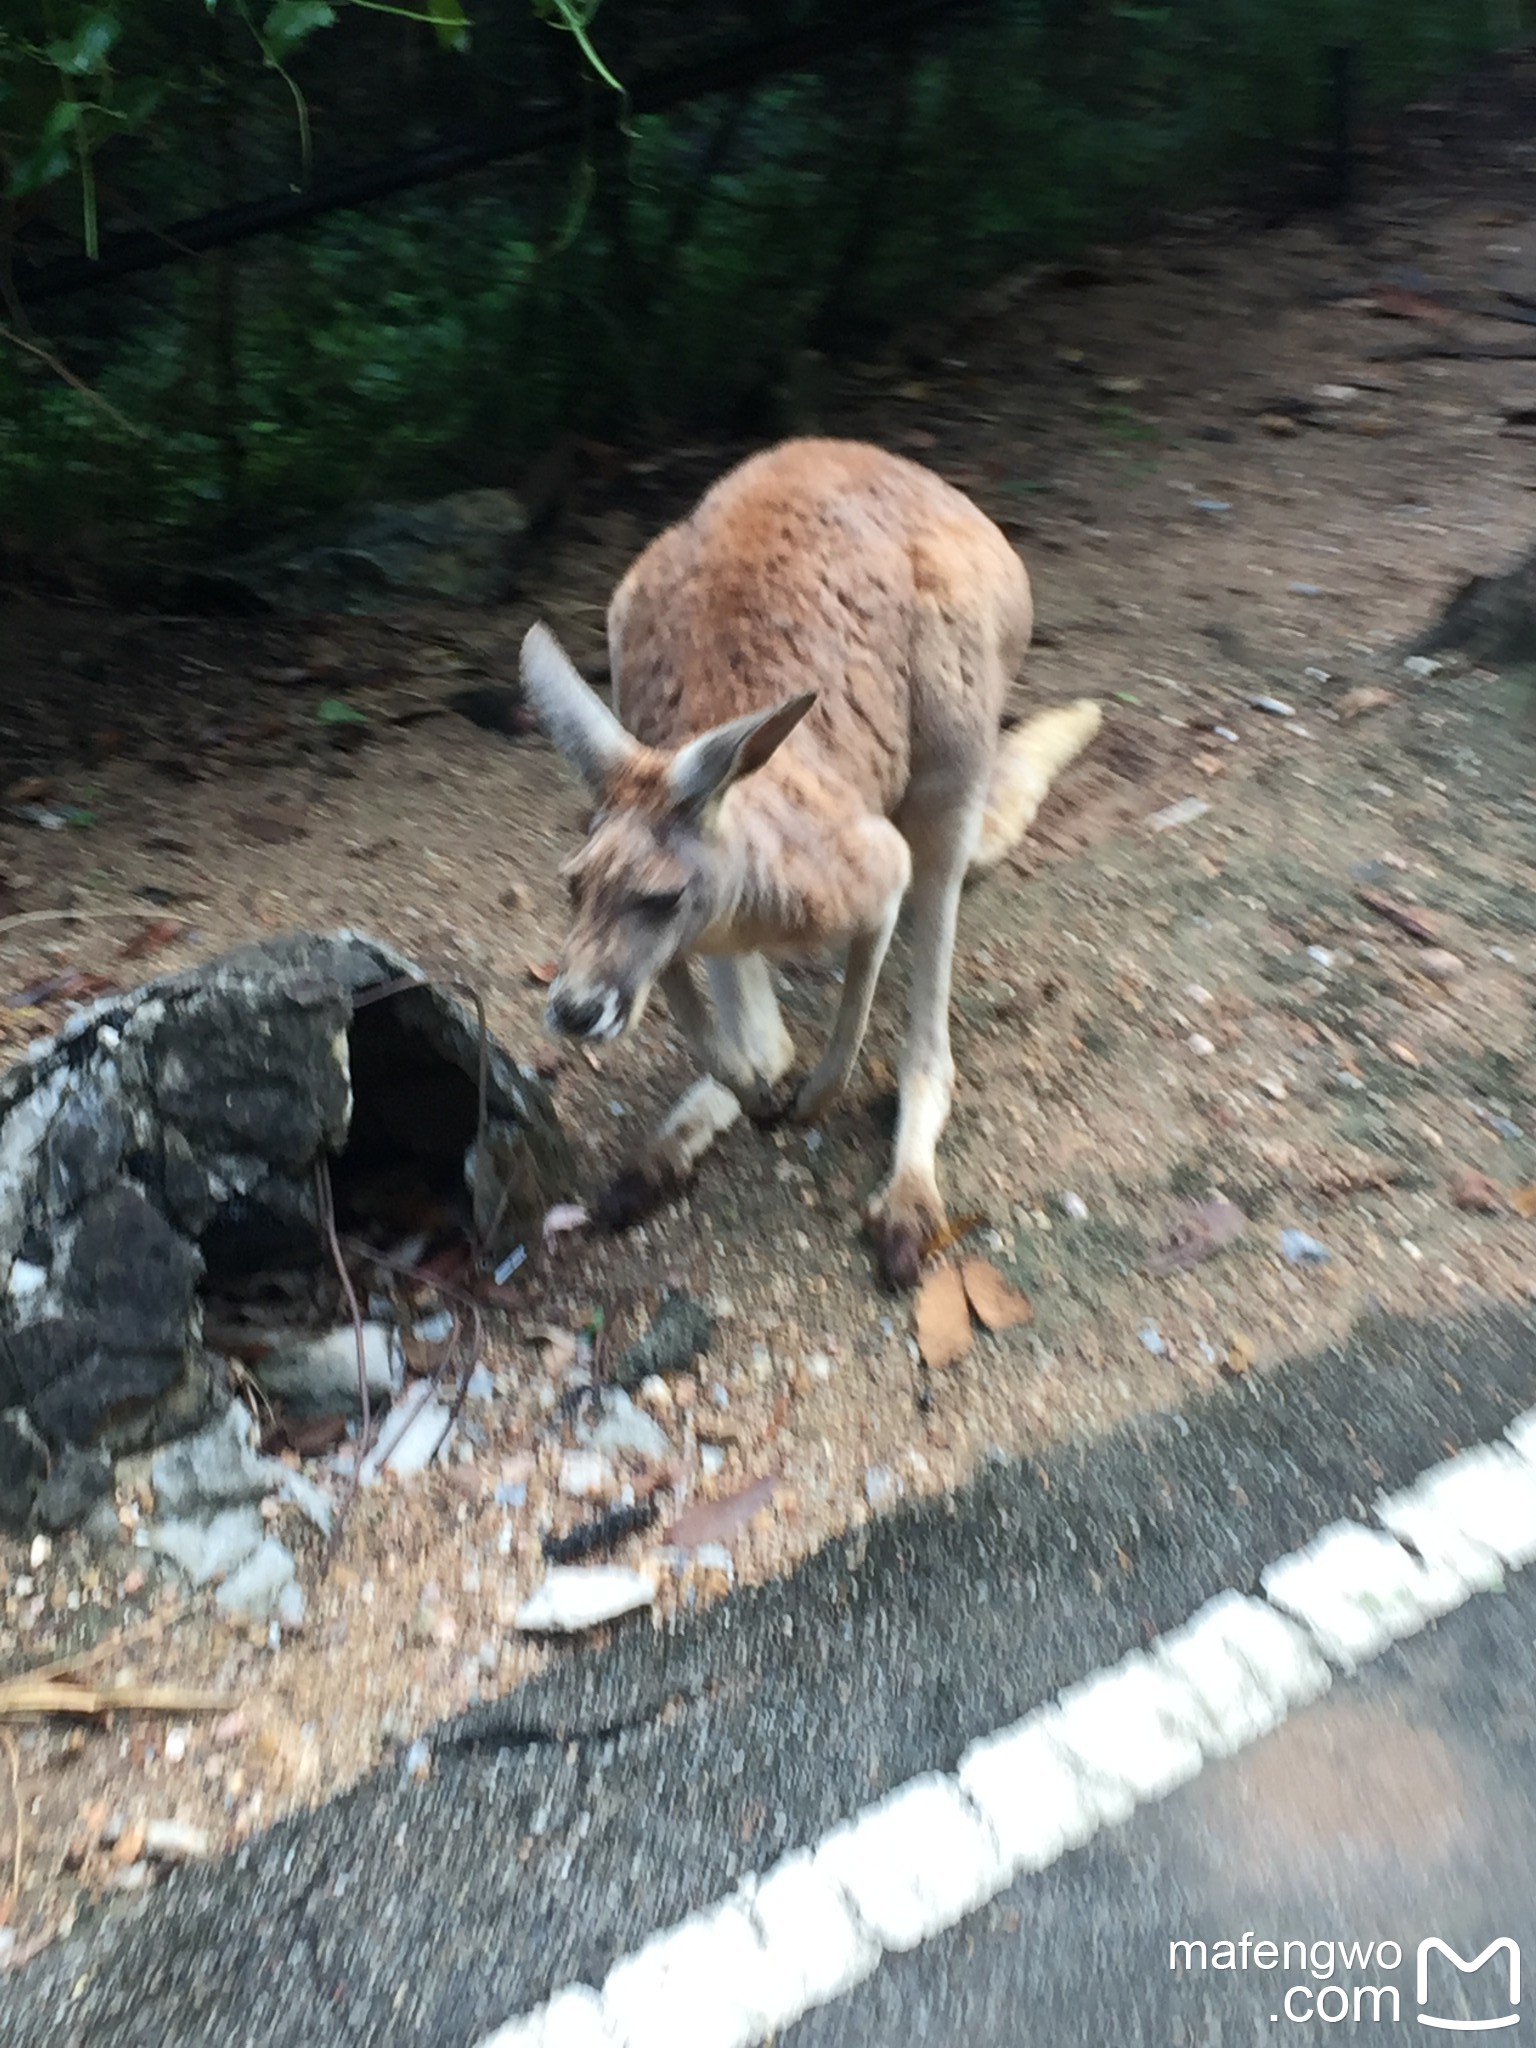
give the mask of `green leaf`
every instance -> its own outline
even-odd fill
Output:
[[[49,44],[47,54],[56,69],[73,76],[84,76],[104,68],[105,60],[121,33],[121,24],[110,14],[98,13],[86,17],[72,38]]]
[[[74,168],[75,158],[68,139],[89,111],[84,103],[61,100],[53,106],[35,145],[14,163],[6,187],[7,196],[22,197],[34,192],[68,174]]]
[[[318,708],[317,717],[320,723],[330,726],[366,726],[369,722],[365,714],[340,698],[329,698],[322,701]]]
[[[467,47],[469,38],[469,23],[461,0],[427,0],[427,10],[433,20],[439,43],[445,48],[461,52]]]
[[[262,32],[263,48],[270,59],[280,62],[317,30],[332,26],[335,20],[335,10],[328,0],[277,0],[266,17]]]

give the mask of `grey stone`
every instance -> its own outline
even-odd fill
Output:
[[[36,1494],[48,1471],[48,1451],[23,1408],[9,1408],[0,1412],[0,1524],[19,1530],[25,1526],[31,1515]]]
[[[151,1467],[151,1482],[159,1509],[180,1517],[196,1516],[197,1511],[260,1499],[270,1494],[297,1505],[324,1534],[329,1534],[332,1520],[331,1501],[317,1485],[274,1459],[260,1457],[254,1442],[254,1425],[248,1410],[236,1401],[204,1430],[165,1449]]]
[[[285,1545],[273,1537],[266,1537],[246,1560],[224,1580],[216,1596],[217,1604],[227,1612],[262,1621],[279,1611],[284,1592],[296,1579],[295,1561]]]
[[[37,1521],[45,1528],[58,1532],[83,1522],[96,1505],[112,1493],[113,1468],[110,1454],[104,1446],[82,1447],[68,1444],[59,1455],[37,1495],[34,1512]]]
[[[529,520],[521,500],[511,490],[490,488],[464,490],[424,504],[372,506],[332,536],[294,552],[291,547],[266,549],[231,562],[199,579],[213,598],[244,600],[259,607],[284,610],[376,612],[413,599],[429,598],[469,604],[492,603],[506,596]]]
[[[715,1331],[715,1320],[701,1304],[685,1293],[673,1291],[666,1294],[647,1332],[628,1347],[613,1372],[613,1382],[624,1390],[637,1386],[647,1377],[685,1371],[708,1349]]]
[[[596,1451],[612,1455],[628,1451],[655,1464],[670,1456],[673,1448],[666,1434],[652,1418],[637,1406],[621,1388],[610,1388],[603,1392],[601,1417],[595,1426],[579,1428],[578,1436]]]
[[[166,1520],[142,1526],[136,1539],[142,1546],[168,1558],[194,1585],[204,1585],[214,1578],[235,1573],[263,1543],[263,1524],[255,1507],[229,1507],[207,1518],[189,1517]]]
[[[0,1410],[19,1407],[48,1446],[102,1443],[114,1451],[142,1448],[195,1427],[208,1410],[214,1383],[202,1341],[201,1302],[251,1272],[320,1270],[314,1167],[328,1155],[463,1174],[476,1132],[480,1031],[473,1017],[388,946],[342,931],[272,940],[87,1007],[0,1076]],[[522,1243],[537,1249],[539,1216],[571,1188],[572,1160],[544,1087],[493,1042],[486,1047],[486,1141],[470,1193],[493,1258]],[[35,1489],[34,1461],[14,1445],[0,1456],[0,1512],[18,1514]],[[354,1009],[358,994],[398,980],[401,992]]]

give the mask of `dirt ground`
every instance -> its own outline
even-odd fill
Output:
[[[1417,675],[1390,656],[1470,572],[1497,568],[1532,539],[1534,473],[1518,419],[1536,404],[1536,339],[1497,291],[1536,293],[1536,78],[1513,62],[1394,130],[1352,224],[1321,216],[1266,231],[1214,214],[1002,295],[929,361],[849,366],[818,425],[907,451],[972,493],[1019,543],[1035,580],[1042,631],[1019,701],[1102,696],[1107,726],[1010,869],[973,890],[963,916],[954,1030],[959,1083],[944,1159],[951,1213],[985,1215],[972,1243],[1030,1295],[1035,1319],[931,1376],[915,1360],[910,1306],[876,1292],[855,1209],[880,1175],[905,963],[897,945],[853,1096],[819,1133],[733,1131],[679,1204],[622,1240],[564,1238],[486,1352],[498,1389],[449,1468],[363,1495],[327,1575],[305,1550],[308,1625],[278,1647],[159,1582],[128,1536],[145,1503],[121,1493],[122,1549],[0,1541],[0,1671],[19,1672],[99,1639],[96,1673],[214,1689],[230,1713],[17,1725],[15,1801],[0,1769],[0,1901],[16,1859],[12,1961],[101,1892],[146,1882],[138,1824],[180,1817],[222,1847],[403,1749],[426,1724],[567,1654],[519,1637],[510,1619],[543,1572],[539,1538],[591,1512],[556,1491],[565,1346],[532,1337],[604,1320],[609,1353],[640,1331],[668,1285],[686,1288],[720,1316],[714,1347],[660,1416],[677,1448],[664,1510],[774,1477],[773,1502],[732,1539],[735,1584],[761,1580],[898,1499],[951,1487],[995,1447],[1020,1453],[1221,1387],[1232,1401],[1271,1360],[1336,1339],[1369,1306],[1432,1314],[1472,1299],[1536,1294],[1534,711],[1529,683],[1454,663]],[[520,602],[501,611],[280,623],[176,619],[14,596],[2,611],[4,780],[88,820],[54,833],[0,811],[0,1052],[59,1026],[65,1001],[14,1002],[30,986],[79,972],[127,982],[289,926],[357,925],[480,987],[502,1039],[527,1057],[541,1046],[539,967],[561,940],[555,866],[576,841],[581,798],[541,739],[492,737],[455,713],[390,722],[511,671],[521,629],[545,615],[583,660],[599,656],[605,596],[638,545],[744,449],[719,442],[593,472]],[[593,1190],[688,1078],[680,1043],[655,1011],[632,1043],[560,1061],[556,1096]],[[1193,1269],[1153,1278],[1146,1259],[1193,1205],[1220,1193],[1249,1219],[1238,1242]],[[661,1562],[656,1625],[731,1588],[727,1573]],[[833,992],[825,962],[785,971],[786,1010],[805,1050]],[[319,706],[340,696],[370,720],[360,745],[340,747]],[[163,918],[186,931],[132,961],[123,942]],[[1283,1229],[1321,1240],[1327,1263],[1287,1263]],[[655,1532],[619,1549],[619,1563],[658,1557]],[[101,911],[96,921],[16,921],[60,908]],[[1159,830],[1156,814],[1189,798],[1201,814]]]

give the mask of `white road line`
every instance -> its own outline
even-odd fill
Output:
[[[1374,1509],[1380,1528],[1340,1521],[1261,1572],[1262,1600],[1226,1591],[1154,1645],[1086,1678],[1015,1724],[969,1746],[954,1773],[917,1777],[707,1910],[656,1936],[611,1969],[601,1991],[574,1985],[483,2039],[478,2048],[750,2048],[871,1976],[885,1953],[912,1949],[1074,1847],[1265,1734],[1332,1683],[1331,1665],[1348,1672],[1536,1558],[1536,1408],[1511,1425],[1505,1440],[1442,1461]]]

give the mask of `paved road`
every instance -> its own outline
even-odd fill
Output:
[[[1536,1963],[1536,1582],[1526,1573],[1504,1595],[1478,1599],[1299,1712],[1271,1736],[1015,1887],[950,1932],[884,1965],[865,1985],[781,2035],[779,2048],[866,2048],[903,2041],[952,2048],[1078,2048],[1233,2048],[1357,2039],[1451,2041],[1479,2036],[1421,2030],[1416,1995],[1417,1944],[1437,1936],[1470,1961],[1499,1936],[1516,1940],[1525,1971]],[[1491,2039],[1536,2040],[1536,1997],[1511,2008],[1506,1955],[1467,1976],[1433,1951],[1425,1975],[1431,2016],[1487,2019],[1516,2009],[1523,2022]]]
[[[436,1733],[433,1777],[420,1786],[387,1769],[317,1814],[283,1823],[215,1869],[181,1874],[146,1903],[99,1915],[0,1991],[0,2048],[323,2048],[353,2042],[462,2048],[571,1981],[599,1982],[616,1959],[915,1774],[952,1767],[967,1744],[1180,1622],[1223,1587],[1253,1588],[1262,1565],[1462,1446],[1492,1437],[1536,1399],[1536,1318],[1509,1312],[1435,1327],[1380,1321],[1350,1345],[1039,1463],[993,1465],[955,1501],[891,1517],[857,1540],[832,1545],[791,1580],[739,1598],[669,1636],[629,1627],[605,1656],[573,1656],[501,1703]],[[1531,1612],[1524,1592],[1480,1601],[1290,1723],[1274,1739],[1072,1856],[795,2030],[797,2041],[898,2042],[1228,2043],[1273,2030],[1250,1985],[1168,1982],[1166,1942],[1224,1932],[1413,1939],[1442,1908],[1429,1877],[1417,1899],[1379,1897],[1380,1925],[1357,1924],[1367,1896],[1351,1887],[1385,1821],[1329,1830],[1323,1757],[1296,1751],[1306,1729],[1332,1730],[1344,1784],[1381,1770],[1419,1784],[1423,1841],[1393,1838],[1402,1868],[1426,1867],[1435,1812],[1469,1814],[1443,1866],[1466,1927],[1444,1920],[1445,1939],[1474,1935],[1515,1863],[1483,1848],[1474,1815],[1497,1810],[1497,1768],[1524,1784],[1528,1754],[1489,1703],[1517,1724],[1530,1673],[1516,1638]],[[1317,1842],[1341,1844],[1322,1881]]]

